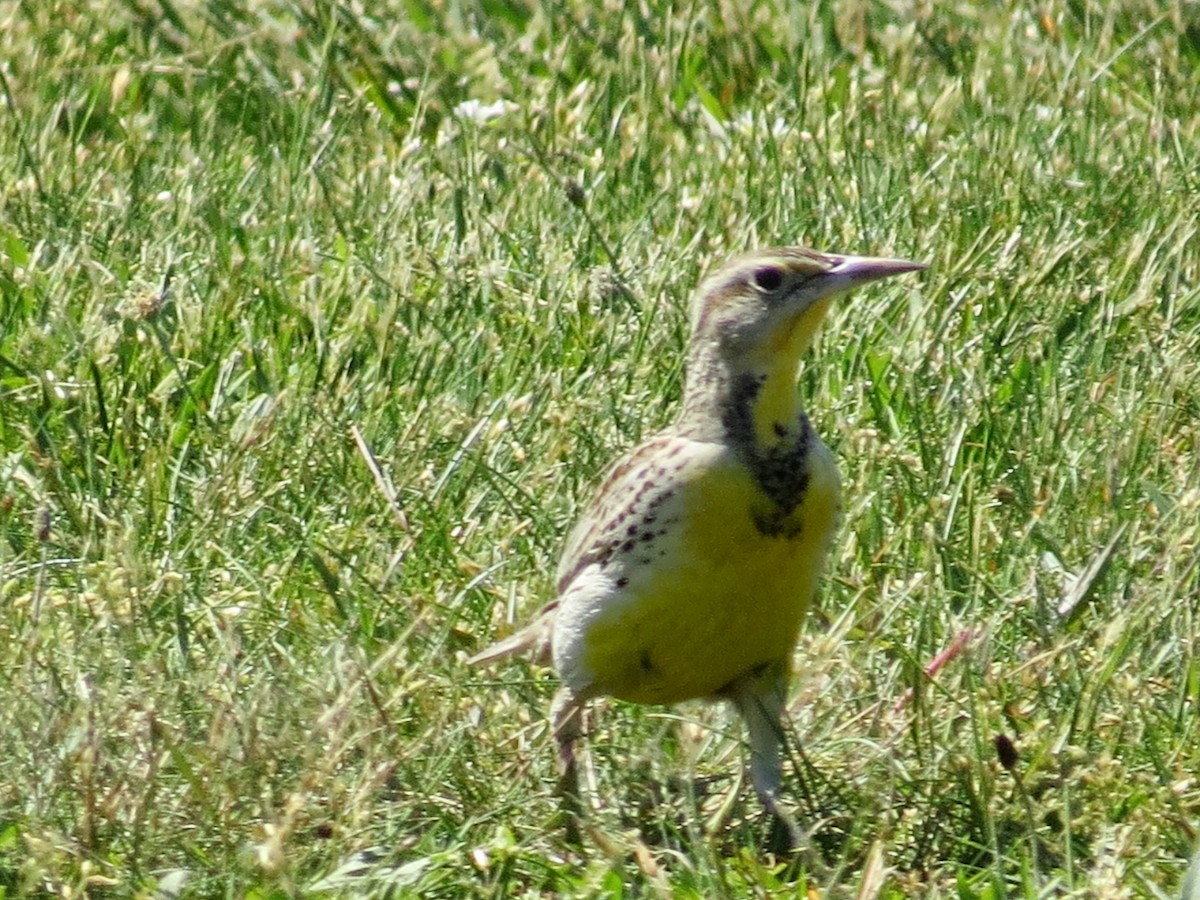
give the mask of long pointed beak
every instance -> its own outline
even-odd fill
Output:
[[[833,256],[834,264],[825,276],[838,285],[839,290],[847,290],[874,281],[888,277],[926,269],[928,265],[903,259],[891,258],[851,256]]]

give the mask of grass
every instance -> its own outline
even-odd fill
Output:
[[[1200,820],[1200,449],[1199,15],[1195,4],[784,4],[398,3],[375,7],[231,1],[0,3],[0,600],[0,768],[0,896],[756,896],[815,888],[824,896],[1165,897],[1178,891]],[[801,643],[791,725],[801,746],[786,781],[825,858],[818,872],[785,867],[764,851],[738,728],[721,709],[602,706],[587,741],[596,844],[576,859],[554,823],[553,758],[544,718],[554,678],[519,663],[480,673],[462,660],[547,599],[559,542],[606,462],[671,416],[679,391],[688,294],[706,268],[737,250],[786,242],[927,260],[928,275],[862,292],[834,312],[800,382],[844,475],[847,511],[821,607]],[[702,824],[724,803],[730,822],[711,832]]]

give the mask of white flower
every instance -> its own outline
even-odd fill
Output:
[[[490,104],[485,104],[475,99],[470,99],[460,103],[452,109],[453,114],[456,118],[482,124],[518,109],[517,105],[503,100],[498,100]]]

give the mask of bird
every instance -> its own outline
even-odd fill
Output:
[[[802,404],[798,385],[799,367],[834,299],[863,284],[927,268],[907,259],[832,254],[791,245],[749,252],[733,259],[705,279],[693,297],[681,404],[673,422],[614,462],[568,536],[556,573],[556,596],[526,626],[467,660],[476,666],[521,653],[554,667],[562,683],[550,706],[551,729],[557,748],[560,793],[569,803],[568,836],[578,842],[578,763],[575,749],[588,701],[605,696],[640,704],[667,705],[700,698],[730,701],[748,729],[751,783],[765,811],[798,833],[781,804],[783,721],[794,651],[840,520],[840,481],[834,456],[820,438]]]

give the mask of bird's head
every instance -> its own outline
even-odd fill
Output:
[[[692,331],[682,420],[697,433],[705,434],[725,420],[726,412],[732,406],[746,406],[756,441],[761,447],[787,438],[800,409],[795,383],[800,357],[807,350],[833,298],[863,284],[894,275],[924,269],[925,265],[901,259],[862,257],[821,253],[798,247],[768,249],[738,257],[707,278],[697,293],[692,318]]]
[[[924,269],[925,265],[901,259],[862,257],[822,253],[798,247],[762,250],[737,257],[706,280],[697,294],[692,319],[692,345],[705,345],[736,370],[772,369],[779,365],[790,367],[793,378],[797,361],[810,344],[833,298],[866,283],[891,276]]]

